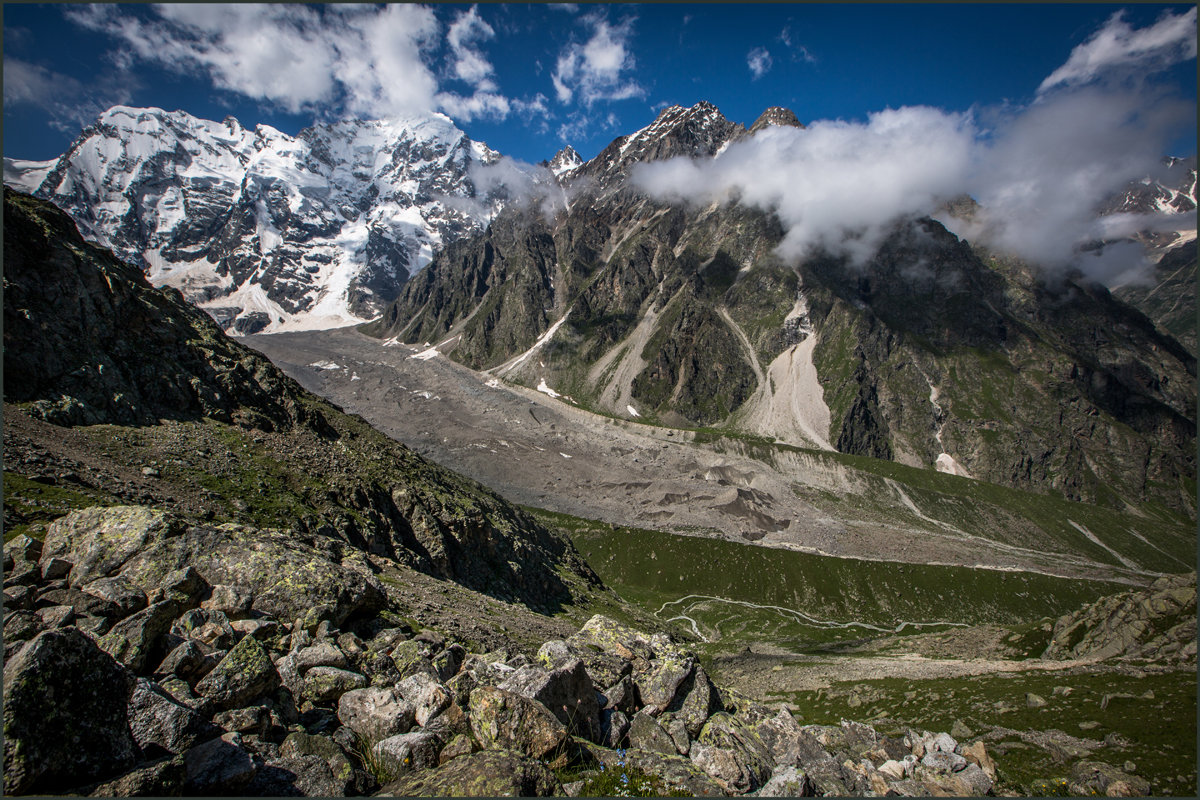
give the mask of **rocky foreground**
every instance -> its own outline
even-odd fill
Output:
[[[982,795],[995,793],[995,766],[983,743],[920,730],[891,738],[864,724],[804,725],[784,707],[770,708],[712,683],[694,654],[661,633],[647,635],[597,614],[569,638],[545,642],[534,656],[502,650],[478,654],[432,630],[417,631],[383,614],[369,568],[298,556],[304,546],[238,525],[191,525],[150,508],[114,507],[78,511],[51,524],[44,543],[22,536],[5,545],[4,789],[6,794],[344,796],[611,794],[633,786],[638,792],[703,795]],[[1145,781],[1096,762],[1081,762],[1072,772],[1071,793],[1131,795],[1149,791]]]

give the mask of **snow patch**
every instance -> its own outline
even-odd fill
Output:
[[[410,356],[411,359],[427,361],[436,357],[440,354],[436,348],[431,347],[431,348]]]
[[[641,416],[634,407],[630,403],[626,407],[629,414],[634,417],[641,417]]]
[[[974,477],[952,457],[948,454],[944,452],[938,455],[935,464],[935,469],[940,472],[969,478]]]
[[[548,386],[544,378],[542,378],[536,388],[537,391],[546,394],[551,397],[556,399],[563,396]]]
[[[342,369],[342,366],[333,361],[329,360],[324,360],[322,361],[314,362],[309,364],[310,367],[321,370],[338,370]]]

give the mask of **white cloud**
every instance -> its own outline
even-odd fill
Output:
[[[494,70],[492,65],[474,45],[478,42],[494,38],[495,33],[492,27],[478,15],[477,7],[473,6],[466,12],[461,12],[450,26],[447,35],[447,42],[451,49],[454,59],[453,72],[456,77],[485,91],[493,91],[495,87],[490,78]]]
[[[627,20],[616,26],[611,25],[599,15],[590,15],[584,20],[592,26],[592,34],[586,43],[572,42],[559,53],[552,79],[557,99],[566,105],[576,99],[589,108],[599,101],[614,101],[644,96],[645,90],[634,80],[625,76],[634,69],[636,62],[629,48],[629,40],[632,34],[632,20]]]
[[[1156,173],[1169,141],[1195,113],[1194,103],[1171,98],[1167,92],[1099,85],[1059,91],[1024,108],[995,110],[987,128],[980,126],[978,113],[956,114],[933,108],[904,108],[871,114],[866,122],[816,121],[806,129],[771,127],[729,146],[718,158],[701,161],[681,158],[635,166],[632,179],[645,191],[660,198],[694,203],[739,202],[775,213],[785,228],[779,255],[796,260],[823,251],[847,256],[852,263],[865,263],[899,219],[935,214],[955,233],[1051,269],[1074,267],[1103,282],[1126,281],[1147,263],[1132,244],[1120,244],[1094,249],[1095,242],[1163,225],[1160,218],[1150,214],[1097,221],[1097,208],[1130,182]],[[971,223],[938,213],[942,204],[960,194],[972,195],[981,206]]]
[[[1168,12],[1156,23],[1146,28],[1134,29],[1124,21],[1124,11],[1119,11],[1112,15],[1105,25],[1084,43],[1074,48],[1066,63],[1049,75],[1039,87],[1038,92],[1043,93],[1057,86],[1074,86],[1089,83],[1111,70],[1123,68],[1143,69],[1155,66],[1160,68],[1195,58],[1197,54],[1197,13],[1194,7],[1177,16]]]
[[[702,202],[732,200],[775,212],[787,229],[779,253],[786,258],[802,258],[822,248],[849,255],[858,262],[870,256],[896,217],[925,212],[959,187],[970,161],[969,118],[928,108],[905,108],[872,114],[866,124],[819,120],[806,128],[768,127],[753,138],[732,143],[720,157],[704,163],[682,158],[636,166],[632,179],[645,190],[659,196]]]
[[[759,79],[770,70],[773,64],[771,56],[765,47],[755,47],[748,52],[747,57],[747,64],[753,75],[753,79]]]
[[[100,75],[91,86],[86,86],[76,79],[19,59],[5,57],[3,63],[3,98],[5,106],[30,105],[41,109],[49,115],[53,126],[66,132],[77,132],[79,128],[92,123],[100,113],[111,106],[128,102],[137,82],[132,76],[119,73]]]
[[[441,108],[462,121],[482,117],[505,118],[513,103],[501,94],[493,79],[493,69],[478,46],[496,35],[474,7],[457,15],[446,31],[451,79],[462,80],[473,87],[472,95],[442,90],[428,62],[441,43],[442,28],[430,7],[402,3],[379,6],[361,5],[168,4],[152,6],[152,15],[137,15],[118,6],[100,5],[74,7],[64,12],[75,23],[116,36],[126,49],[127,58],[153,63],[179,73],[205,75],[218,87],[289,111],[374,118],[421,114]]]

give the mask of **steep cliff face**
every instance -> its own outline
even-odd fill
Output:
[[[44,201],[6,189],[4,227],[5,527],[31,523],[42,503],[22,502],[20,478],[10,487],[8,475],[33,470],[81,490],[80,496],[115,504],[151,499],[205,518],[287,530],[311,544],[331,540],[500,597],[517,599],[542,611],[571,600],[573,585],[596,584],[596,577],[569,544],[483,486],[432,463],[301,388],[258,353],[227,337],[207,315],[187,303],[175,289],[153,289],[137,268],[82,239],[67,215]],[[69,435],[57,426],[79,426]]]
[[[1110,503],[1156,501],[1178,510],[1194,507],[1195,363],[1193,356],[1138,312],[1078,279],[1043,279],[1035,270],[972,247],[931,219],[900,220],[872,258],[860,265],[824,254],[787,264],[774,253],[784,233],[774,216],[730,202],[699,207],[652,201],[626,181],[632,161],[680,155],[718,159],[725,144],[750,134],[702,103],[691,109],[668,109],[648,128],[617,140],[591,161],[564,174],[569,206],[556,215],[508,208],[479,236],[446,248],[369,330],[380,336],[429,343],[472,367],[558,394],[603,413],[676,425],[729,427],[805,445],[888,459],[1027,488],[1054,489],[1074,499]],[[786,114],[769,111],[754,126],[790,123]]]

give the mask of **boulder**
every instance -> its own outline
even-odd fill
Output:
[[[51,523],[47,531],[41,559],[61,558],[73,564],[69,577],[70,585],[81,586],[97,579],[109,577],[117,573],[132,556],[144,551],[159,539],[178,533],[184,525],[160,510],[132,506],[114,506],[89,508],[74,512]]]
[[[476,738],[486,750],[512,750],[536,759],[553,758],[565,750],[570,737],[565,726],[542,704],[510,691],[493,687],[481,687],[472,692],[469,703],[471,728]]]
[[[181,795],[186,778],[186,766],[182,756],[176,755],[163,758],[138,767],[115,779],[91,787],[87,794],[92,797],[169,797]]]
[[[994,762],[988,753],[985,745],[983,741],[977,741],[969,745],[962,747],[961,753],[966,760],[980,767],[989,778],[994,781],[996,776],[996,770]]]
[[[113,604],[118,608],[118,617],[123,618],[133,614],[147,607],[149,603],[145,592],[129,580],[121,576],[116,576],[105,578],[100,578],[89,582],[81,586],[81,591]]]
[[[615,749],[622,746],[627,739],[627,735],[630,727],[630,720],[621,710],[605,709],[601,714],[602,745],[609,748]]]
[[[38,621],[34,611],[28,610],[19,610],[8,612],[4,618],[3,635],[7,650],[7,646],[17,642],[23,642],[36,636],[39,631]]]
[[[1131,775],[1106,763],[1094,761],[1080,761],[1073,766],[1069,778],[1068,787],[1070,794],[1078,796],[1093,796],[1097,795],[1116,796],[1145,796],[1150,794],[1150,784],[1139,776]]]
[[[693,744],[689,756],[707,772],[732,790],[742,793],[753,790],[760,786],[771,776],[775,763],[769,750],[755,731],[743,721],[725,712],[719,712],[711,716],[696,739],[701,748]]]
[[[573,733],[596,743],[600,740],[599,706],[596,697],[596,690],[581,660],[574,659],[551,671],[535,666],[522,667],[497,687],[539,702],[545,706]]]
[[[6,571],[12,569],[16,562],[37,562],[43,554],[44,543],[25,534],[21,534],[4,543],[3,550],[6,561],[4,566]]]
[[[680,687],[693,673],[695,662],[691,656],[678,656],[671,653],[651,660],[644,673],[634,672],[634,679],[640,698],[651,713],[659,713],[668,709],[675,700],[676,694]]]
[[[632,664],[635,670],[648,664],[655,654],[649,639],[642,633],[602,615],[597,614],[590,618],[579,631],[566,641],[574,648],[590,644],[595,646],[598,650],[613,654]]]
[[[407,640],[397,644],[390,654],[392,660],[398,673],[402,679],[418,673],[428,674],[436,677],[437,671],[427,653],[427,645],[417,640]]]
[[[309,734],[302,731],[290,733],[280,747],[279,753],[281,758],[307,757],[316,756],[325,761],[336,784],[335,796],[343,795],[352,790],[355,784],[355,771],[353,765],[341,747],[329,737]]]
[[[263,796],[267,797],[290,796],[339,797],[347,796],[345,783],[336,779],[326,761],[316,755],[295,755],[288,757],[269,758],[257,769],[253,778],[243,791],[248,796]]]
[[[99,641],[100,647],[110,654],[120,663],[135,673],[145,672],[147,660],[157,652],[161,653],[158,647],[161,638],[170,630],[178,611],[178,605],[170,599],[153,604],[116,624]]]
[[[3,678],[4,789],[6,794],[24,794],[55,791],[121,774],[135,762],[136,748],[125,711],[136,679],[79,630],[67,628],[38,634],[5,664]]]
[[[630,716],[636,713],[642,704],[638,700],[635,686],[629,676],[624,676],[603,692],[604,708],[619,710]]]
[[[39,562],[42,581],[53,581],[67,577],[73,567],[72,563],[63,559],[55,557],[50,557]]]
[[[533,797],[562,795],[563,790],[556,777],[545,765],[534,759],[519,753],[500,750],[486,750],[457,757],[434,769],[411,773],[384,786],[376,796],[380,796]]]
[[[335,705],[340,698],[349,691],[366,688],[368,682],[367,678],[361,674],[329,666],[317,666],[308,670],[303,678],[302,698],[321,706]]]
[[[767,748],[773,761],[778,764],[792,764],[796,763],[797,741],[802,732],[801,727],[786,708],[781,708],[778,714],[755,725],[753,729]]]
[[[672,738],[661,726],[656,720],[644,711],[638,711],[629,722],[628,734],[629,746],[635,749],[672,755],[677,754],[677,749]]]
[[[171,626],[170,633],[180,640],[192,639],[214,649],[230,649],[238,638],[228,619],[222,612],[208,609],[194,608],[182,614]]]
[[[201,602],[201,608],[222,612],[230,620],[244,619],[249,615],[253,602],[253,595],[251,591],[240,587],[223,584],[212,586],[208,598]]]
[[[300,649],[293,655],[296,668],[301,674],[314,667],[332,667],[345,670],[349,667],[349,662],[344,653],[333,644],[327,641],[318,641],[310,645]]]
[[[792,765],[775,771],[763,786],[757,791],[756,796],[761,797],[805,797],[814,796],[815,790],[804,771]]]
[[[204,577],[192,566],[186,566],[168,573],[162,580],[160,586],[167,599],[173,599],[183,608],[192,608],[199,604],[201,597],[208,593],[210,587]]]
[[[807,775],[818,795],[847,795],[850,787],[840,766],[809,731],[802,729],[794,738],[795,762]]]
[[[68,605],[55,605],[41,608],[34,612],[35,623],[40,630],[51,630],[60,629],[74,624],[76,620],[76,614],[75,609]]]
[[[114,621],[127,616],[119,605],[113,602],[75,588],[65,588],[45,591],[38,596],[37,602],[39,606],[64,605],[72,607],[78,615],[101,617]]]
[[[417,673],[406,678],[396,685],[396,692],[414,707],[416,725],[423,726],[453,703],[453,694],[434,677],[424,673]]]
[[[715,687],[702,667],[697,663],[692,671],[679,685],[675,692],[674,699],[667,705],[667,710],[675,714],[685,725],[688,735],[692,738],[697,737],[710,715],[721,708],[719,696]]]
[[[687,793],[693,796],[723,796],[727,794],[725,788],[689,759],[681,756],[631,749],[625,751],[623,758],[615,751],[589,747],[590,756],[608,769],[619,768],[622,761],[626,765],[656,777],[668,792]]]
[[[246,706],[252,700],[274,691],[280,684],[280,677],[266,651],[258,641],[251,637],[245,637],[227,653],[225,657],[195,686],[195,692],[208,700],[215,709],[221,710]]]
[[[470,736],[466,734],[457,734],[450,739],[442,749],[439,755],[439,764],[444,764],[453,759],[461,756],[468,755],[475,751],[475,746]]]
[[[417,770],[429,769],[438,765],[441,742],[436,736],[424,731],[413,731],[408,733],[391,736],[376,743],[372,748],[372,754],[384,772],[398,776]]]
[[[416,723],[416,710],[413,704],[404,699],[392,687],[370,687],[350,691],[342,695],[338,702],[338,718],[341,723],[367,742],[375,742],[394,735],[408,732]]]
[[[964,783],[970,791],[971,796],[985,796],[991,792],[994,782],[977,764],[968,764],[965,768],[955,773],[955,777]]]
[[[454,644],[444,649],[430,660],[438,679],[444,682],[449,680],[458,673],[465,655],[465,651],[460,645]]]
[[[130,729],[137,746],[145,751],[154,746],[173,754],[179,754],[200,743],[218,737],[221,732],[217,727],[191,709],[177,702],[157,685],[144,679],[139,679],[129,701],[127,711]]]
[[[244,735],[265,736],[270,730],[274,723],[271,710],[264,705],[251,705],[251,706],[219,712],[213,716],[212,721],[225,732],[236,732]]]
[[[250,752],[243,747],[241,734],[228,732],[222,736],[191,748],[184,755],[186,774],[184,793],[188,795],[214,796],[219,795],[238,795],[254,779],[258,766]]]

